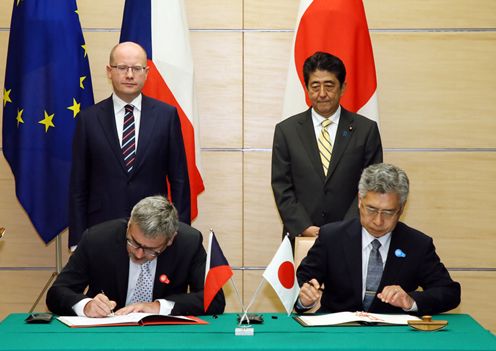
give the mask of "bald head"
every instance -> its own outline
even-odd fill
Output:
[[[110,65],[116,65],[116,57],[120,56],[121,54],[126,55],[141,56],[143,66],[146,66],[147,56],[146,52],[142,46],[136,43],[132,42],[123,42],[118,44],[113,47],[110,53],[109,62]]]

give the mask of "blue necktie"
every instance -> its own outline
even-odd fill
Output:
[[[370,253],[367,270],[366,284],[366,288],[365,295],[363,301],[363,305],[364,311],[368,311],[373,300],[376,295],[382,275],[383,271],[383,263],[382,258],[379,251],[381,244],[377,239],[374,239],[371,244],[372,245],[372,249]]]

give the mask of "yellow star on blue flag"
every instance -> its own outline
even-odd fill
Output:
[[[45,0],[41,1],[17,1],[13,3],[3,99],[3,151],[15,177],[16,194],[39,235],[47,243],[65,229],[68,223],[68,195],[71,158],[72,139],[77,119],[75,117],[80,110],[94,103],[90,72],[86,47],[77,11],[76,0]],[[85,77],[83,90],[80,77]]]

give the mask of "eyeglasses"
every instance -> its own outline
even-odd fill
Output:
[[[127,74],[129,71],[130,68],[132,72],[134,73],[132,74],[142,74],[148,67],[141,66],[137,66],[117,65],[110,65],[111,68],[115,69],[121,74]]]
[[[382,215],[384,219],[390,219],[397,215],[399,213],[400,209],[390,210],[383,210],[372,207],[365,205],[361,206],[364,208],[367,215],[371,217],[374,217],[378,215]]]
[[[154,249],[148,248],[145,247],[135,241],[130,233],[128,233],[130,237],[127,237],[127,245],[128,245],[135,250],[139,249],[143,250],[144,255],[150,257],[157,257],[163,250],[158,251]]]

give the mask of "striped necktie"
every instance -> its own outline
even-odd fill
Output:
[[[128,104],[125,107],[125,114],[124,119],[122,141],[122,145],[121,149],[123,154],[124,161],[128,173],[132,171],[134,165],[136,153],[135,146],[135,121],[133,113],[134,106]]]
[[[327,129],[332,122],[329,118],[322,120],[321,127],[322,125],[320,136],[319,134],[318,143],[319,151],[325,176],[327,176],[329,166],[331,158],[332,149],[332,145],[330,139],[330,135]]]
[[[371,244],[372,245],[372,249],[370,253],[367,270],[366,285],[366,289],[364,298],[363,303],[364,311],[368,311],[373,300],[376,295],[382,275],[383,271],[383,263],[382,258],[379,251],[381,244],[377,239],[374,239]]]

